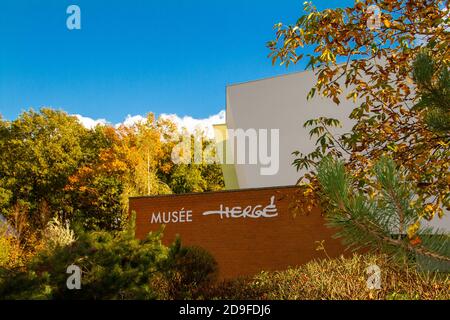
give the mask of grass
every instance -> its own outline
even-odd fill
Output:
[[[349,258],[342,257],[335,259],[317,260],[296,268],[291,268],[285,271],[269,272],[263,272],[251,278],[244,278],[221,282],[204,293],[203,297],[209,299],[230,299],[319,300],[372,300],[401,299],[446,300],[450,299],[450,279],[448,273],[432,273],[419,271],[413,266],[398,265],[385,256],[377,255],[364,255],[356,254]],[[381,284],[380,289],[368,289],[367,280],[369,276],[366,272],[367,267],[375,264],[381,269]]]

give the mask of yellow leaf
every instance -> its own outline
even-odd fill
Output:
[[[384,18],[383,22],[386,28],[390,28],[391,26],[391,24],[389,20],[385,19]]]
[[[411,239],[413,238],[420,227],[420,221],[416,221],[416,222],[408,227],[407,234],[409,239]]]

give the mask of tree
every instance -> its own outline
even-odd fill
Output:
[[[89,130],[87,136],[83,140],[83,151],[85,159],[73,174],[69,176],[67,183],[64,189],[67,199],[71,206],[71,214],[68,218],[89,230],[95,229],[112,230],[116,230],[122,228],[127,212],[127,205],[122,195],[125,187],[123,177],[127,169],[127,164],[119,159],[115,149],[120,140],[117,136],[113,128],[106,126],[98,126],[92,130]]]
[[[171,176],[170,186],[173,191],[178,194],[181,193],[202,192],[206,189],[207,185],[206,181],[203,178],[199,166],[195,164],[178,164]]]
[[[445,134],[450,132],[450,74],[449,70],[450,66],[448,62],[442,62],[443,65],[440,71],[441,73],[437,74],[439,68],[435,67],[439,64],[425,51],[419,54],[413,64],[413,77],[416,84],[420,99],[414,108],[425,113],[424,119],[426,123],[431,130],[441,134]]]
[[[157,167],[159,163],[159,159],[163,157],[163,142],[159,125],[155,120],[153,114],[149,113],[145,121],[129,126],[123,126],[116,128],[108,125],[104,126],[99,126],[89,132],[87,143],[87,153],[86,157],[90,161],[85,161],[70,178],[65,190],[69,193],[75,212],[74,219],[88,229],[118,230],[122,228],[128,214],[128,197],[133,196],[163,194],[172,192],[168,187],[157,178]]]
[[[69,176],[75,172],[84,159],[83,146],[79,138],[87,135],[87,130],[78,123],[75,117],[68,116],[66,113],[43,108],[38,112],[31,111],[22,113],[17,120],[10,122],[1,120],[0,131],[0,151],[2,155],[0,162],[0,188],[1,210],[7,217],[12,207],[20,205],[28,209],[31,219],[35,225],[44,225],[50,217],[41,217],[41,213],[50,212],[63,215],[72,211],[70,205],[67,200],[64,188],[68,181]],[[43,208],[49,208],[49,210],[40,210]]]
[[[170,187],[174,193],[203,192],[206,191],[215,191],[223,189],[224,185],[223,175],[219,164],[215,163],[211,163],[211,158],[215,158],[215,149],[211,147],[214,142],[205,136],[204,132],[197,130],[193,135],[185,132],[183,137],[178,140],[178,143],[184,143],[185,149],[190,150],[189,159],[185,159],[188,163],[181,163],[174,165],[166,178]],[[196,154],[196,152],[201,152],[201,154]]]
[[[331,9],[319,11],[309,2],[305,4],[306,14],[299,18],[295,25],[285,26],[281,23],[276,26],[276,39],[268,44],[273,62],[279,61],[287,66],[291,63],[297,63],[304,58],[298,50],[307,45],[313,46],[315,52],[310,54],[307,66],[315,72],[317,80],[307,97],[320,94],[331,99],[338,105],[342,99],[351,99],[355,104],[350,116],[356,123],[350,132],[341,136],[332,136],[327,127],[340,124],[336,119],[322,118],[309,120],[304,126],[313,126],[311,134],[317,137],[319,145],[315,151],[306,155],[298,152],[295,166],[312,170],[304,176],[304,205],[311,207],[320,201],[316,196],[320,188],[314,169],[323,157],[329,155],[346,160],[345,165],[363,191],[370,196],[376,189],[370,172],[378,159],[385,155],[404,167],[405,181],[415,182],[411,185],[417,198],[414,204],[417,208],[417,221],[444,215],[443,207],[450,207],[449,167],[450,163],[450,135],[432,129],[429,124],[431,106],[428,99],[424,99],[428,108],[414,107],[420,98],[413,82],[413,62],[425,48],[434,61],[432,76],[422,80],[437,84],[446,81],[445,77],[437,81],[437,76],[446,74],[450,57],[448,46],[449,31],[448,1],[430,0],[364,0],[355,2],[354,7]],[[367,22],[373,18],[373,4],[381,11],[379,28],[373,28]],[[427,93],[419,78],[418,92]],[[343,97],[344,89],[348,94]]]
[[[76,118],[63,112],[45,108],[37,112],[31,110],[20,115],[16,120],[9,122],[0,118],[0,151],[2,155],[0,162],[0,212],[11,220],[18,209],[29,216],[28,220],[35,231],[41,231],[50,219],[56,217],[78,223],[87,229],[118,230],[122,228],[128,214],[128,197],[136,196],[166,194],[174,192],[201,192],[207,190],[216,190],[223,187],[223,181],[218,165],[201,164],[190,169],[173,165],[171,158],[172,148],[179,142],[178,129],[172,122],[166,119],[156,119],[152,113],[148,114],[146,119],[131,126],[122,126],[118,128],[108,125],[101,125],[89,130],[83,127]]]
[[[343,238],[348,246],[370,248],[374,250],[383,250],[403,259],[412,254],[450,262],[450,236],[444,233],[440,233],[429,227],[422,227],[417,219],[421,209],[413,205],[415,196],[413,184],[404,179],[403,170],[398,170],[395,164],[391,159],[383,157],[376,163],[371,172],[374,178],[376,188],[372,195],[368,195],[359,188],[357,183],[346,170],[342,161],[336,161],[330,156],[322,159],[318,167],[318,178],[321,188],[321,195],[325,204],[326,216],[331,226],[336,227],[338,231],[337,236]]]
[[[128,165],[128,170],[125,193],[130,196],[154,195],[171,193],[169,187],[158,178],[158,167],[160,159],[164,157],[164,148],[163,131],[167,128],[162,128],[152,113],[148,113],[146,121],[139,122],[130,127],[122,126],[118,129],[118,133],[121,138],[121,147]]]

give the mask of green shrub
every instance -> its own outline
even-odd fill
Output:
[[[143,241],[136,239],[134,233],[134,223],[130,223],[127,230],[119,232],[96,231],[80,232],[76,238],[68,228],[57,223],[50,225],[54,236],[49,235],[50,242],[40,251],[22,268],[10,268],[0,265],[0,298],[5,299],[178,299],[196,297],[199,289],[212,283],[217,275],[217,263],[209,253],[199,247],[182,247],[179,239],[168,247],[161,243],[162,232],[152,233]],[[82,270],[80,290],[69,290],[66,283],[71,274],[66,273],[71,265],[77,266]]]
[[[0,297],[7,299],[153,299],[158,298],[158,293],[151,287],[151,280],[154,274],[160,271],[162,265],[168,258],[169,249],[161,244],[161,233],[149,234],[148,238],[143,241],[137,240],[129,230],[115,234],[102,231],[84,233],[79,236],[78,240],[65,247],[59,246],[52,251],[44,250],[35,256],[23,271],[14,271],[3,269],[0,275]],[[68,277],[67,268],[73,264],[82,269],[81,290],[68,290],[66,283]]]
[[[168,298],[173,299],[190,299],[197,298],[204,288],[213,284],[217,278],[218,272],[217,262],[211,254],[202,248],[194,246],[181,248],[181,244],[178,240],[172,248],[169,263],[165,269],[165,278],[168,283],[167,288]]]

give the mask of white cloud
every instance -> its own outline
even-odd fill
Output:
[[[78,120],[85,128],[92,129],[96,127],[98,125],[106,125],[108,122],[104,119],[99,119],[95,120],[91,118],[82,116],[83,115],[76,114],[74,115]]]
[[[220,124],[225,123],[225,110],[221,110],[218,114],[212,115],[207,118],[201,119],[196,119],[190,116],[179,117],[178,115],[174,114],[161,114],[161,118],[170,120],[174,122],[180,129],[185,128],[189,133],[193,133],[196,130],[200,130],[204,132],[209,138],[213,138],[214,134],[213,125],[216,124]]]
[[[201,130],[210,138],[214,137],[213,125],[225,123],[225,109],[216,114],[203,119],[197,119],[190,116],[185,116],[181,117],[175,114],[161,114],[160,118],[172,120],[180,130],[184,128],[190,133],[192,133],[196,130]],[[109,123],[106,119],[94,119],[76,114],[74,115],[83,126],[89,129],[91,129],[98,125],[105,125]],[[146,117],[139,115],[128,115],[123,122],[115,124],[116,128],[122,125],[130,127],[137,123],[145,122],[147,121]]]
[[[116,128],[121,127],[119,126],[123,125],[126,127],[131,127],[136,124],[141,123],[146,123],[147,121],[146,117],[144,117],[140,115],[130,116],[132,115],[127,115],[126,119],[122,122],[115,125]]]

